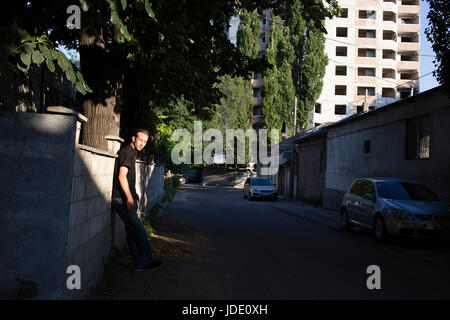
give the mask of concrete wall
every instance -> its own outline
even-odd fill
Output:
[[[114,166],[120,144],[115,137],[108,137],[109,152],[78,144],[81,122],[88,119],[67,108],[56,107],[50,110],[56,114],[0,113],[0,271],[0,298],[15,299],[20,286],[14,279],[18,277],[38,284],[38,299],[69,299],[84,298],[99,282],[103,274],[104,262],[112,252],[125,245],[125,230],[122,221],[111,209],[111,198]],[[141,195],[140,210],[146,211],[164,196],[164,167],[156,167],[138,163],[137,168],[137,192]],[[81,290],[67,290],[66,281],[69,276],[66,272],[69,265],[78,265],[81,270]]]
[[[19,286],[15,279],[17,277],[37,283],[41,298],[55,299],[62,297],[63,289],[61,284],[65,282],[65,265],[66,241],[68,232],[73,158],[75,139],[76,117],[68,115],[60,115],[21,113],[0,113],[0,286],[0,298],[15,298]]]
[[[124,225],[118,216],[111,211],[111,200],[114,166],[116,155],[111,152],[107,152],[81,145],[75,147],[72,181],[72,187],[69,218],[69,229],[67,239],[66,268],[71,265],[78,265],[81,270],[81,290],[65,290],[64,298],[78,298],[88,294],[90,289],[97,285],[103,273],[103,264],[113,248],[120,248],[124,246],[125,232]]]
[[[319,135],[321,136],[312,137],[298,142],[299,148],[297,161],[298,171],[297,199],[322,202],[322,193],[325,186],[325,171],[326,167],[321,167],[326,160],[326,158],[322,160],[322,157],[326,157],[326,135]]]
[[[419,180],[428,186],[440,196],[450,202],[450,168],[448,164],[450,157],[449,143],[450,139],[450,99],[441,92],[439,87],[405,100],[379,109],[354,119],[335,126],[328,127],[328,147],[326,181],[323,206],[329,208],[338,209],[343,195],[354,179],[362,177],[395,177]],[[406,142],[406,120],[420,116],[429,113],[431,130],[430,139],[430,158],[423,160],[406,160],[405,154]],[[363,149],[365,140],[371,140],[371,153],[364,153]]]
[[[160,166],[148,165],[141,161],[137,161],[136,174],[136,180],[137,186],[136,191],[139,196],[139,204],[140,210],[144,212],[148,212],[154,205],[161,201],[164,195],[164,166]]]

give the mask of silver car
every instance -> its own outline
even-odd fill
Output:
[[[437,221],[441,215],[450,215],[449,205],[424,185],[416,181],[382,178],[362,178],[354,181],[351,187],[344,195],[341,210],[341,227],[346,230],[350,230],[353,224],[373,230],[376,239],[383,239],[388,234],[392,234],[419,237],[439,237],[443,232]]]
[[[255,198],[269,198],[276,201],[278,198],[277,193],[277,189],[269,179],[263,178],[247,178],[244,184],[243,193],[243,198],[249,198],[249,200],[253,200]]]

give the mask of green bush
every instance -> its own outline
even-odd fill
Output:
[[[147,236],[150,237],[154,235],[154,230],[153,226],[152,226],[154,222],[153,218],[149,215],[142,212],[140,212],[139,215],[139,217],[141,220],[142,221],[147,233]]]
[[[179,176],[180,175],[174,175],[174,176],[170,178],[166,178],[164,181],[164,187],[165,193],[162,202],[171,202],[177,191],[180,185]]]

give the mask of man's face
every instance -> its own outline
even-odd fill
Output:
[[[132,137],[133,143],[134,146],[137,151],[141,151],[145,146],[146,145],[148,140],[148,136],[144,133],[142,132],[138,132],[137,135]]]

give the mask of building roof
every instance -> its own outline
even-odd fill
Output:
[[[406,102],[412,102],[419,97],[423,97],[429,95],[434,95],[442,90],[442,86],[439,86],[421,93],[415,95],[380,107],[369,111],[365,111],[351,115],[331,124],[327,125],[327,129],[336,127],[362,118],[377,113],[377,114],[382,111],[396,107]]]

